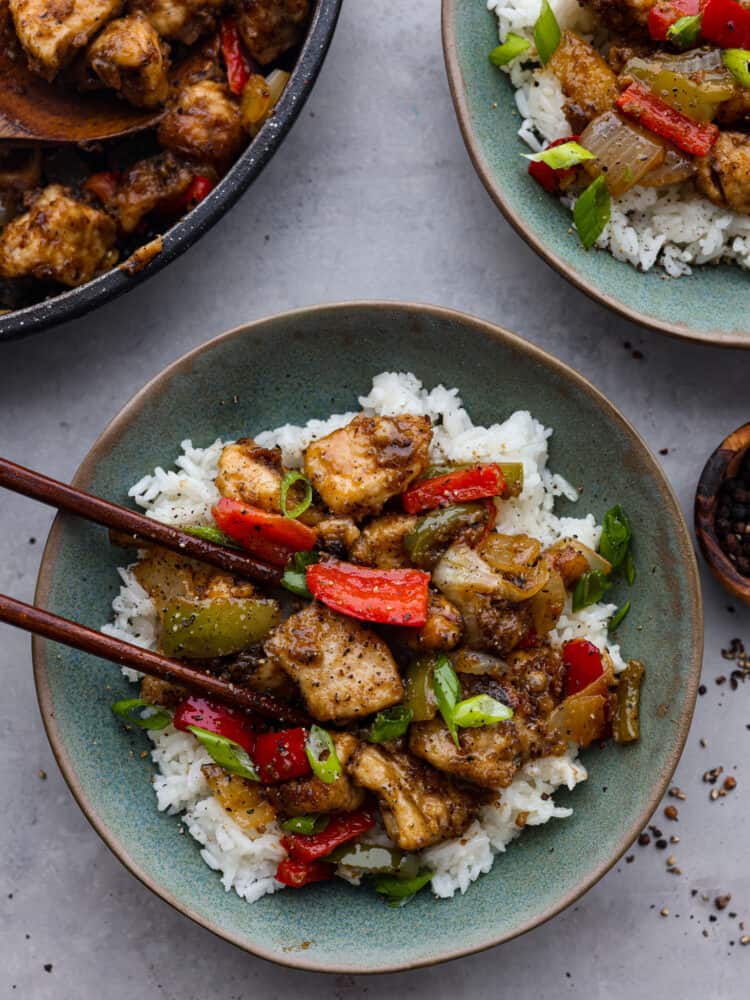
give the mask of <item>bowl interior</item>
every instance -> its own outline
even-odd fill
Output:
[[[583,291],[636,321],[679,336],[725,345],[750,348],[750,331],[746,307],[750,300],[746,272],[737,266],[723,265],[695,269],[692,277],[668,281],[659,267],[644,274],[604,252],[584,251],[571,227],[571,212],[528,177],[521,154],[530,151],[516,133],[521,123],[508,76],[491,65],[487,54],[498,44],[497,19],[482,0],[443,0],[443,28],[445,53],[454,100],[467,147],[486,188],[515,227],[536,251]]]
[[[703,644],[695,562],[687,531],[666,481],[643,444],[610,404],[578,375],[519,338],[460,314],[422,307],[362,303],[302,311],[262,321],[220,338],[175,364],[139,394],[105,432],[80,469],[76,484],[123,503],[128,486],[158,464],[169,465],[187,436],[197,445],[353,408],[375,374],[385,370],[413,371],[427,385],[458,386],[474,421],[489,424],[525,407],[556,432],[551,441],[551,466],[586,489],[580,507],[601,517],[612,503],[622,502],[633,521],[639,578],[632,592],[633,610],[620,632],[625,651],[647,662],[642,742],[630,748],[595,749],[584,756],[592,778],[572,795],[573,818],[527,831],[464,896],[442,903],[423,893],[405,910],[391,910],[369,892],[333,883],[268,897],[251,906],[223,890],[217,876],[202,863],[195,841],[178,833],[178,820],[157,813],[149,781],[149,764],[138,756],[148,743],[140,734],[127,734],[108,707],[132,690],[114,666],[41,640],[35,642],[35,670],[45,723],[63,770],[85,812],[119,857],[150,887],[192,917],[241,946],[282,963],[329,971],[380,971],[433,962],[484,947],[520,933],[558,911],[603,874],[636,835],[659,799],[681,752],[694,701]],[[114,568],[128,557],[109,547],[104,529],[60,516],[45,552],[37,603],[96,628],[108,619],[118,581]]]
[[[301,47],[289,81],[274,112],[232,167],[205,199],[164,233],[162,250],[146,266],[131,275],[118,266],[87,283],[31,305],[0,316],[0,341],[21,338],[82,315],[128,291],[164,267],[195,243],[235,202],[261,172],[278,148],[304,106],[327,53],[338,19],[342,0],[315,0],[306,37]]]

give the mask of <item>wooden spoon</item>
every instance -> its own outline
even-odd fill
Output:
[[[750,423],[746,423],[728,436],[710,457],[704,468],[697,488],[694,509],[696,535],[703,554],[713,574],[733,596],[746,604],[750,604],[750,578],[741,574],[720,546],[715,529],[715,515],[717,498],[723,481],[736,475],[743,457],[750,447]]]
[[[137,109],[111,95],[97,94],[81,94],[47,82],[29,69],[23,56],[16,50],[0,44],[0,139],[29,142],[85,143],[121,136],[153,126],[163,114],[161,109]]]

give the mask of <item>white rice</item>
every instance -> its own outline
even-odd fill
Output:
[[[750,217],[718,207],[698,193],[692,184],[688,182],[659,189],[635,188],[612,201],[611,219],[599,238],[597,246],[610,251],[614,257],[646,272],[657,264],[670,276],[675,278],[691,274],[694,266],[730,260],[750,270]],[[570,135],[570,127],[563,112],[564,98],[558,81],[553,73],[540,67],[533,41],[533,26],[540,12],[541,0],[486,0],[486,7],[497,15],[500,40],[504,42],[509,31],[530,40],[531,48],[503,68],[515,89],[516,104],[522,120],[517,134],[535,153],[547,143]],[[562,29],[573,30],[596,43],[600,32],[591,11],[574,0],[550,0],[550,4]],[[562,202],[573,211],[575,197],[564,196]]]
[[[548,441],[552,433],[527,411],[517,411],[502,423],[486,427],[475,426],[463,406],[457,390],[439,386],[428,392],[413,374],[383,373],[373,379],[371,392],[359,400],[363,413],[385,415],[405,413],[430,416],[433,426],[432,460],[522,461],[524,468],[523,496],[499,504],[497,530],[506,533],[526,532],[548,545],[561,538],[574,536],[595,548],[601,532],[591,513],[579,518],[558,517],[553,510],[556,496],[577,500],[577,490],[563,478],[547,469]],[[284,854],[277,826],[255,839],[247,837],[211,794],[200,767],[211,760],[196,738],[170,727],[149,734],[155,746],[151,755],[157,771],[153,781],[159,810],[183,814],[187,831],[202,845],[201,856],[211,868],[221,873],[223,886],[251,902],[283,887],[272,877]],[[568,817],[573,810],[556,807],[551,795],[561,785],[571,790],[588,776],[573,745],[565,756],[538,759],[522,768],[495,804],[484,807],[479,817],[462,837],[423,851],[423,862],[436,871],[431,884],[435,896],[450,897],[467,889],[521,831],[515,820],[524,812],[528,826]],[[203,450],[185,440],[174,472],[158,468],[129,491],[148,516],[169,523],[210,523],[210,508],[219,497],[214,482],[223,441],[218,440]],[[154,605],[128,568],[119,570],[123,583],[113,603],[114,621],[102,630],[150,649],[156,645],[157,619]],[[288,425],[255,436],[264,447],[281,446],[285,465],[298,468],[306,444],[351,421],[353,413],[308,422],[304,427]],[[558,647],[573,637],[586,637],[603,650],[607,642],[607,624],[616,606],[600,603],[573,614],[569,601],[556,627],[550,634],[550,642]],[[617,670],[624,666],[618,646],[607,647]],[[138,679],[134,671],[124,671],[131,680]],[[384,831],[379,831],[380,842],[388,842]]]

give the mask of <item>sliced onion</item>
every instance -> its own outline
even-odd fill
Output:
[[[641,187],[652,187],[656,188],[683,182],[691,178],[696,172],[695,162],[693,157],[673,147],[667,147],[664,162],[649,171],[640,181]]]
[[[464,647],[450,657],[456,672],[475,675],[501,675],[507,671],[507,664],[499,658],[490,654],[471,650]]]
[[[556,571],[552,571],[545,587],[531,599],[531,609],[535,632],[540,639],[545,636],[556,626],[565,605],[567,594],[564,582],[560,574]]]
[[[584,168],[593,178],[602,174],[606,177],[607,187],[611,195],[617,197],[636,185],[644,175],[664,161],[665,148],[653,135],[634,123],[626,121],[613,111],[608,111],[594,119],[586,127],[580,137],[580,144],[596,155],[597,160],[584,163]]]

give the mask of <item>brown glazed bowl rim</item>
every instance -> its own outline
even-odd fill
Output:
[[[281,99],[272,115],[233,166],[207,197],[163,234],[163,249],[148,264],[135,274],[127,274],[120,265],[85,284],[29,306],[0,315],[0,343],[28,336],[83,315],[129,291],[162,269],[188,249],[229,210],[260,174],[277,150],[301,112],[321,69],[335,30],[343,0],[317,0],[307,34]]]

